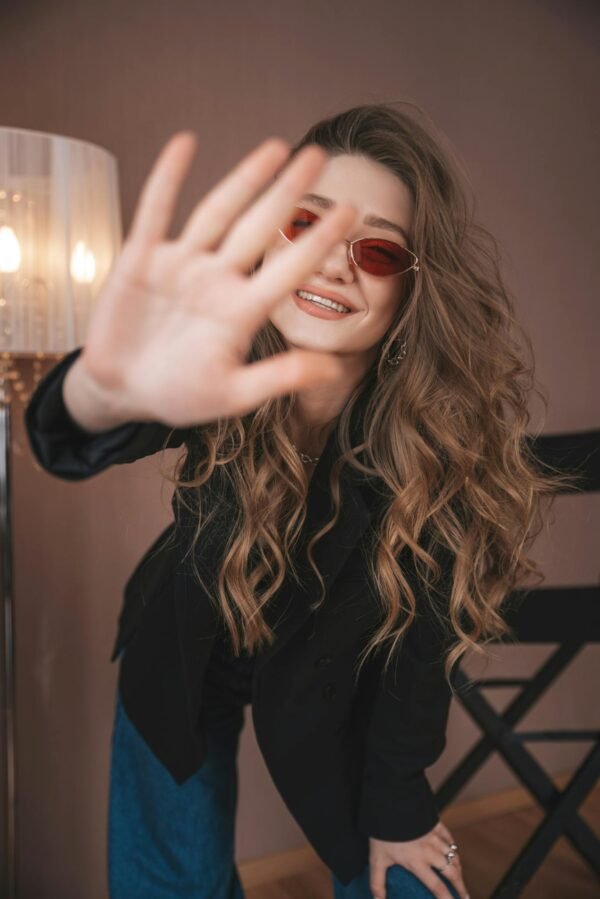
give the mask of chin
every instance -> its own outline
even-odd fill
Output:
[[[298,349],[319,352],[335,352],[341,348],[324,341],[318,341],[314,336],[304,332],[300,333],[298,329],[290,328],[284,329],[277,326],[280,333],[286,345],[290,349]]]
[[[326,333],[311,321],[311,317],[298,310],[290,295],[280,302],[282,303],[269,314],[269,320],[289,347],[313,351],[334,352],[342,348],[335,345],[335,335]]]

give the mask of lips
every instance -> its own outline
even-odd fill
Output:
[[[358,311],[358,308],[345,297],[339,294],[319,288],[317,288],[303,284],[296,289],[299,290],[305,291],[341,304],[348,308],[353,312]]]

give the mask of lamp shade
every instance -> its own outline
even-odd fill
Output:
[[[41,353],[62,354],[84,343],[88,322],[95,302],[121,246],[122,235],[116,158],[103,148],[82,140],[16,128],[0,127],[0,352],[16,356]]]

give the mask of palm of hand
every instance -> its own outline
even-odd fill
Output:
[[[314,269],[356,216],[353,207],[338,206],[296,243],[287,246],[257,272],[249,275],[282,221],[325,162],[325,153],[312,146],[300,151],[281,176],[250,206],[255,194],[270,181],[288,152],[283,142],[270,139],[249,155],[197,205],[178,239],[170,241],[166,238],[178,191],[195,148],[188,135],[177,135],[165,147],[143,190],[130,234],[95,307],[81,361],[89,376],[104,393],[118,395],[120,409],[131,410],[131,419],[154,419],[176,427],[197,424],[222,416],[242,415],[270,398],[340,376],[340,366],[330,354],[295,349],[249,365],[245,363],[255,332],[266,322],[270,310]]]

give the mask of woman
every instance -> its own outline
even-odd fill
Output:
[[[507,633],[501,605],[515,585],[538,570],[525,553],[540,528],[542,503],[562,479],[539,471],[525,433],[534,366],[523,361],[518,325],[485,230],[473,225],[460,181],[448,153],[416,117],[389,106],[361,106],[316,124],[291,151],[279,138],[262,143],[198,204],[177,240],[166,239],[174,206],[196,144],[192,134],[178,134],[165,146],[144,188],[128,239],[98,302],[84,347],[67,355],[41,382],[25,414],[32,447],[43,467],[73,480],[174,445],[186,447],[172,476],[174,522],[153,544],[128,582],[113,659],[121,657],[112,756],[109,837],[111,897],[242,897],[233,858],[237,742],[245,704],[251,703],[257,738],[275,785],[312,844],[332,871],[336,898],[467,897],[457,845],[439,816],[424,772],[443,752],[452,667],[466,651]]]

